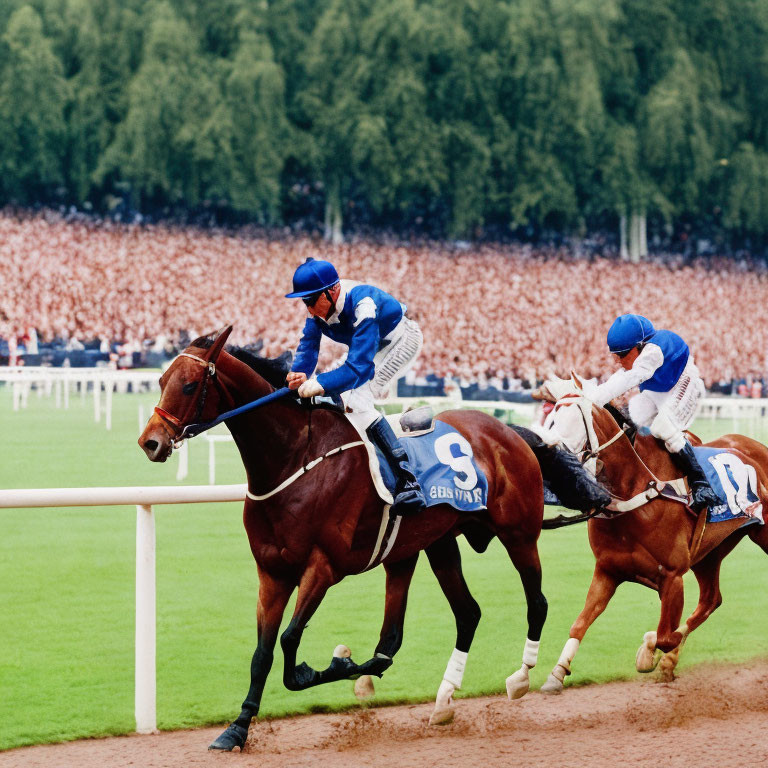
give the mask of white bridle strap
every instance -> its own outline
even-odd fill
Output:
[[[600,445],[593,425],[592,402],[584,396],[576,398],[570,397],[559,405],[577,405],[582,415],[592,456],[595,457],[601,452],[625,434],[623,429],[619,428],[618,432],[604,443]],[[611,502],[607,505],[606,509],[616,512],[625,512],[637,509],[660,495],[659,488],[665,484],[657,478],[647,465],[637,456],[652,479],[648,487],[640,493],[626,500],[613,497]],[[682,479],[665,482],[671,486],[679,493],[680,487],[684,488],[684,483]]]
[[[351,448],[364,445],[363,441],[357,441],[335,448],[324,455],[313,460],[293,474],[277,487],[265,494],[261,495],[254,494],[249,490],[246,491],[246,496],[250,499],[256,501],[262,501],[267,499],[283,490],[289,486],[301,476],[317,465],[326,458]]]
[[[211,375],[215,375],[216,370],[215,363],[211,361],[207,361],[200,357],[187,352],[182,352],[176,357],[186,357],[194,360],[204,366],[208,368]]]
[[[592,451],[595,455],[609,446],[618,439],[624,434],[624,430],[620,429],[618,433],[616,434],[606,442],[598,447]]]

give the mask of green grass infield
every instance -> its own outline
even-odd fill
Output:
[[[134,637],[135,507],[0,510],[0,748],[130,732],[134,729]],[[157,712],[159,728],[170,729],[226,722],[237,714],[248,687],[249,665],[256,641],[257,574],[242,526],[240,503],[157,506]],[[0,389],[5,437],[0,464],[0,488],[175,485],[176,457],[161,467],[149,463],[137,445],[139,403],[149,415],[155,395],[116,395],[111,432],[94,420],[92,398],[73,397],[68,410],[57,409],[52,398],[31,396],[27,410],[13,412],[7,386]],[[525,606],[518,575],[496,541],[485,555],[477,555],[462,543],[466,580],[484,612],[469,658],[461,697],[503,692],[505,678],[519,667],[526,633]],[[711,660],[737,661],[768,653],[768,617],[759,588],[768,573],[768,559],[747,540],[724,563],[722,576],[723,606],[686,644],[680,668]],[[410,592],[403,647],[377,687],[377,703],[430,700],[435,695],[456,639],[452,614],[423,557]],[[349,644],[357,661],[369,658],[377,641],[383,611],[384,573],[380,569],[346,580],[331,590],[305,633],[298,659],[324,669],[337,643]],[[540,686],[556,661],[586,594],[593,566],[584,525],[542,533],[540,545],[549,615],[531,684]],[[588,634],[574,664],[570,685],[635,678],[634,655],[644,632],[657,626],[659,598],[647,588],[625,584]],[[358,706],[348,681],[293,694],[281,685],[282,658],[278,649],[260,715],[269,717]],[[232,444],[217,445],[217,483],[244,482],[244,471]],[[207,444],[201,437],[190,444],[189,484],[208,483]],[[705,439],[734,429],[766,439],[758,424],[700,421],[695,427]],[[697,592],[695,578],[686,576],[686,615],[694,608]]]

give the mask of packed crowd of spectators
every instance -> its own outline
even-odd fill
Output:
[[[571,246],[417,244],[356,242],[333,246],[312,238],[276,233],[121,224],[82,217],[70,221],[50,211],[26,216],[0,214],[0,360],[38,359],[42,348],[57,350],[59,363],[77,352],[127,367],[169,357],[194,337],[233,323],[233,344],[256,344],[262,354],[273,356],[296,346],[305,317],[303,303],[285,299],[295,267],[310,256],[332,260],[343,277],[376,284],[400,299],[423,328],[425,348],[408,380],[411,385],[512,392],[529,387],[551,374],[566,375],[573,369],[586,377],[603,377],[614,369],[605,344],[605,333],[616,315],[634,311],[648,316],[657,327],[673,329],[687,340],[709,389],[756,393],[755,383],[768,382],[768,272],[758,264],[709,257],[706,263],[683,264],[669,257],[631,265],[612,256],[584,258]],[[324,341],[320,365],[327,368],[342,352],[338,346]]]

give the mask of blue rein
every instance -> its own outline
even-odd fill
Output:
[[[221,414],[211,421],[194,424],[190,424],[184,427],[181,433],[175,442],[180,442],[185,439],[191,438],[196,436],[231,418],[235,417],[280,398],[292,392],[288,387],[282,387],[267,395],[241,406]]]

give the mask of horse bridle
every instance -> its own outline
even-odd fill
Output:
[[[604,443],[600,444],[592,422],[591,415],[592,402],[584,395],[569,394],[556,403],[555,410],[563,406],[576,405],[578,408],[583,420],[589,446],[589,450],[582,452],[583,461],[593,458],[597,458],[600,452],[607,448],[625,434],[624,428],[619,427],[619,431]],[[570,402],[561,402],[567,398]]]
[[[202,390],[197,402],[192,424],[200,421],[208,392],[209,381],[213,380],[219,390],[220,394],[224,394],[218,381],[215,362],[207,360],[187,352],[182,352],[176,357],[187,357],[202,365],[206,369],[202,380]],[[174,447],[177,448],[180,441],[178,437],[187,420],[188,413],[180,418],[156,405],[153,410],[163,421],[174,429],[173,434],[166,429]]]

